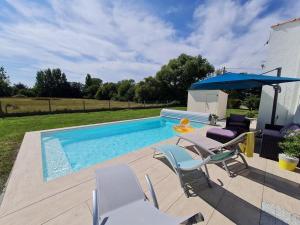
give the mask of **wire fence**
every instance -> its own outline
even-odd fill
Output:
[[[169,106],[178,105],[178,102],[171,102],[167,101],[161,102],[139,102],[106,100],[86,99],[47,98],[0,98],[0,116],[4,117],[11,116],[21,116],[43,114],[59,113],[70,112],[82,112],[101,111],[106,110],[129,109],[148,108],[165,107]]]

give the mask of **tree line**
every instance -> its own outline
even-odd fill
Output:
[[[31,88],[21,83],[11,85],[9,81],[9,77],[3,67],[0,68],[0,97],[8,96],[25,97],[54,97],[77,98],[95,98],[101,100],[138,101],[136,102],[148,101],[178,101],[185,104],[187,97],[187,91],[191,84],[201,79],[214,72],[214,67],[204,58],[200,55],[196,56],[182,54],[178,57],[170,60],[167,64],[162,66],[160,70],[153,76],[146,77],[141,82],[136,82],[131,79],[127,79],[116,82],[103,82],[100,78],[87,74],[85,79],[85,83],[75,82],[69,82],[65,73],[58,69],[46,69],[37,72],[34,86]]]

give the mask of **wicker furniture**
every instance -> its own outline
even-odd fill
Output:
[[[269,159],[278,161],[278,154],[283,152],[279,146],[278,143],[284,140],[284,137],[288,132],[293,131],[299,130],[300,132],[300,124],[299,124],[292,123],[285,126],[277,125],[266,124],[262,134],[262,140],[260,152],[260,156]]]
[[[225,129],[230,130],[236,131],[238,135],[244,133],[244,132],[248,132],[250,127],[250,120],[243,115],[231,114],[226,120],[226,125]]]
[[[235,138],[239,135],[241,134],[249,131],[250,124],[250,120],[243,115],[241,115],[231,114],[226,120],[226,124],[225,128],[209,128],[206,134],[207,137],[220,142],[225,143]]]

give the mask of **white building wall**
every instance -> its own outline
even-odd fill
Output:
[[[268,55],[264,70],[267,71],[278,67],[282,67],[282,76],[300,78],[300,21],[296,21],[294,22],[288,23],[276,26],[272,28],[269,44]],[[277,107],[275,124],[278,124],[282,125],[295,120],[294,115],[300,103],[300,82],[296,82],[292,83],[280,84],[282,90],[279,94]],[[274,94],[273,88],[269,86],[264,86],[262,92],[259,110],[259,116],[257,125],[259,129],[263,128],[265,123],[271,123],[271,117]],[[269,74],[276,75],[276,71]]]
[[[227,93],[224,92],[219,90],[189,90],[188,93],[188,103],[187,105],[188,111],[208,113],[215,114],[221,119],[222,119],[226,116],[227,100]]]
[[[218,106],[217,111],[219,113],[215,114],[218,115],[219,119],[222,119],[226,117],[227,103],[228,98],[228,94],[222,91],[219,91],[218,96],[218,103],[217,108]]]

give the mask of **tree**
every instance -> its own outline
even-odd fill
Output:
[[[28,97],[35,97],[36,95],[35,91],[33,90],[35,89],[29,88],[25,89],[23,89],[19,90],[18,95],[22,95]]]
[[[256,95],[250,94],[251,95],[247,96],[243,102],[243,103],[251,112],[253,109],[257,109],[259,108],[259,104],[260,100]]]
[[[215,72],[216,75],[221,75],[227,72],[226,68],[224,67],[222,68],[216,69]]]
[[[89,74],[86,75],[85,83],[85,87],[88,87],[94,85],[100,86],[102,84],[102,80],[98,78],[94,78]]]
[[[42,70],[37,72],[36,81],[34,88],[37,94],[37,96],[46,97],[68,97],[69,95],[68,91],[69,89],[69,84],[68,82],[65,74],[61,72],[61,70],[57,68],[58,69],[47,69],[42,71]]]
[[[82,98],[83,96],[83,89],[84,85],[82,83],[78,82],[69,82],[69,89],[68,93],[69,97],[76,98]]]
[[[18,90],[25,89],[29,88],[24,84],[23,85],[20,81],[19,83],[13,85],[14,88]]]
[[[161,85],[158,80],[153,77],[148,77],[143,80],[145,81],[141,81],[136,85],[135,92],[135,100],[139,101],[137,102],[150,101],[155,101],[160,99],[160,95]]]
[[[9,96],[11,95],[11,90],[10,86],[9,77],[7,74],[7,73],[4,68],[5,67],[0,67],[0,97]]]
[[[33,89],[28,87],[25,85],[19,82],[19,83],[13,85],[12,88],[12,94],[13,96],[17,95],[21,95],[29,97],[34,97],[36,95]]]
[[[168,64],[163,66],[160,71],[157,72],[155,77],[161,84],[161,96],[166,100],[177,100],[181,102],[181,103],[185,103],[187,99],[187,91],[191,84],[201,79],[214,72],[214,68],[206,59],[199,55],[195,57],[184,54],[181,54],[178,58],[170,60]]]
[[[114,97],[116,97],[117,93],[117,84],[110,82],[106,83],[105,83],[101,86],[99,88],[95,96],[96,99],[103,100],[109,100],[113,98]]]
[[[87,74],[85,80],[85,86],[87,87],[92,85],[92,79],[90,74]]]
[[[102,84],[102,80],[98,78],[91,78],[93,77],[89,74],[86,75],[86,76],[84,88],[84,96],[87,98],[95,98],[95,96],[99,88]]]
[[[118,82],[117,93],[117,99],[121,101],[132,101],[134,99],[135,85],[135,81],[131,79],[129,80],[123,80]]]

